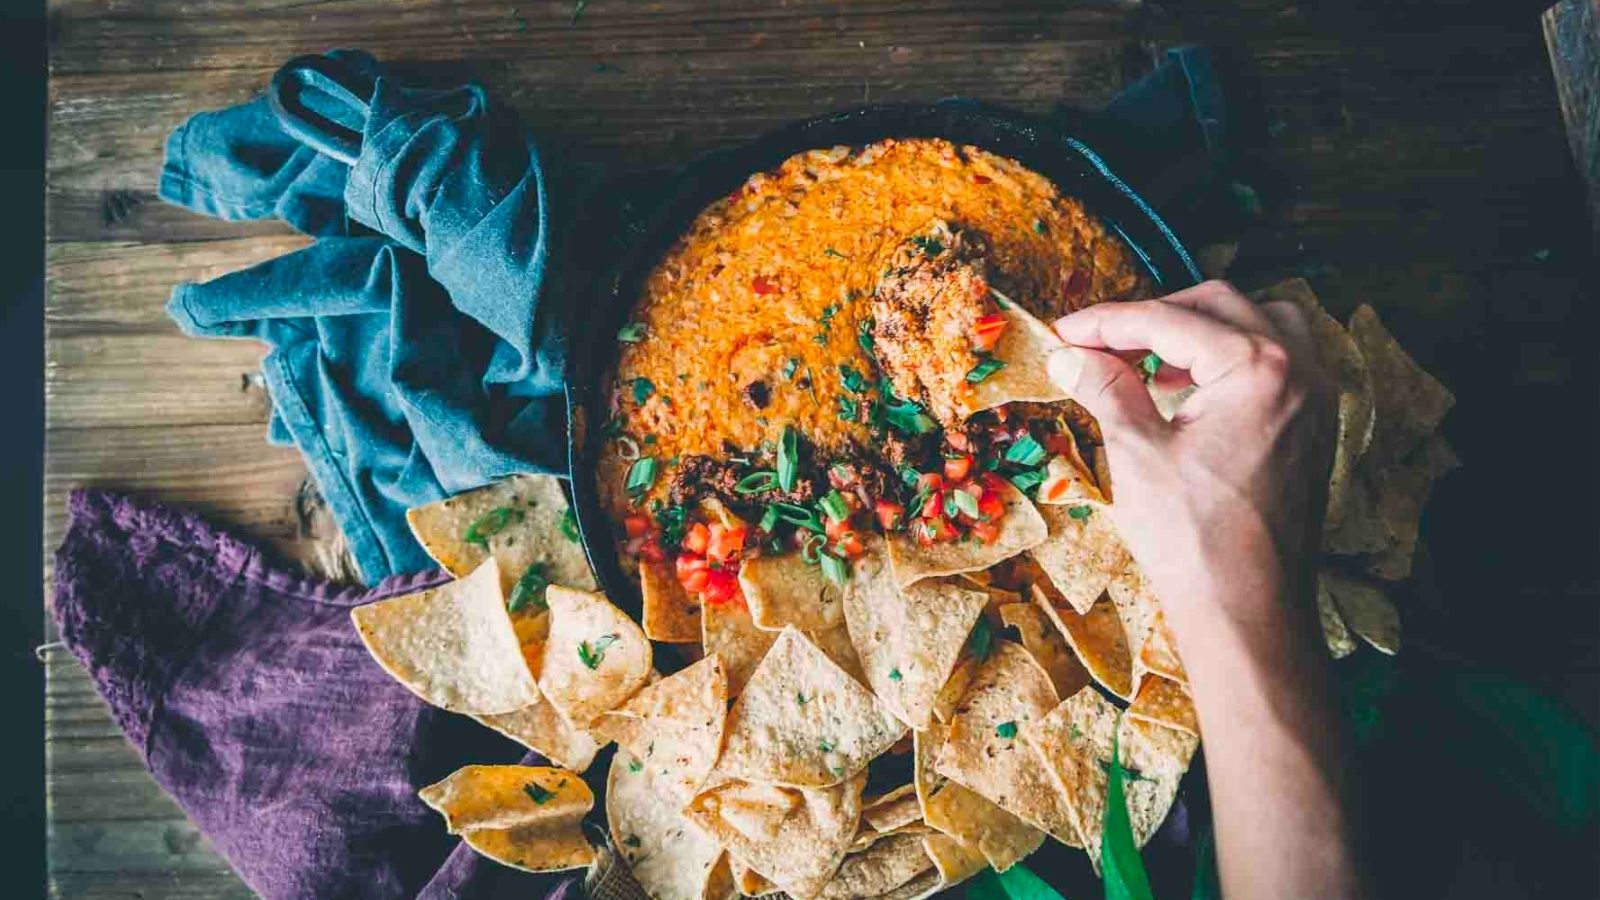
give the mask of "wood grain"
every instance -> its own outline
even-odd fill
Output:
[[[673,165],[797,118],[866,103],[972,96],[1033,111],[1102,104],[1176,40],[1212,43],[1243,76],[1235,132],[1252,139],[1235,175],[1262,195],[1264,212],[1234,226],[1241,251],[1232,274],[1247,286],[1303,273],[1336,313],[1373,302],[1407,346],[1463,398],[1446,427],[1469,466],[1443,488],[1430,524],[1445,592],[1591,617],[1600,605],[1600,575],[1571,561],[1593,559],[1579,511],[1550,520],[1529,507],[1538,496],[1594,497],[1598,445],[1569,428],[1531,466],[1504,410],[1534,421],[1570,421],[1595,305],[1563,259],[1557,195],[1571,190],[1561,112],[1585,107],[1533,18],[1480,14],[1483,4],[1438,0],[1454,14],[1410,14],[1406,4],[1319,4],[1272,0],[1155,4],[1129,0],[998,2],[594,0],[574,23],[570,0],[508,3],[482,0],[50,0],[50,141],[47,153],[48,216],[46,549],[60,542],[65,494],[76,485],[113,485],[196,509],[316,571],[342,573],[340,544],[293,451],[263,444],[267,400],[252,376],[263,349],[252,343],[185,339],[163,312],[173,283],[206,279],[304,244],[278,222],[216,222],[155,200],[165,135],[192,113],[250,99],[288,56],[356,45],[426,81],[480,80],[521,114],[556,156],[609,167]],[[74,661],[56,650],[46,668],[51,897],[233,898],[250,895],[143,771]],[[1506,621],[1494,608],[1464,614],[1462,640],[1488,656],[1525,645],[1528,668],[1561,666],[1533,616]],[[1491,492],[1504,520],[1564,523],[1558,528],[1482,529],[1478,499]],[[1502,490],[1507,471],[1527,480],[1516,493]]]

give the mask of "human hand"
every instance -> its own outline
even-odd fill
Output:
[[[1097,304],[1059,320],[1054,327],[1071,347],[1050,357],[1050,376],[1100,421],[1114,493],[1113,521],[1158,596],[1183,600],[1164,604],[1183,644],[1184,619],[1215,604],[1255,604],[1305,594],[1308,563],[1315,558],[1334,435],[1334,388],[1317,366],[1304,315],[1290,303],[1255,304],[1226,282],[1210,281],[1154,301]],[[1169,423],[1158,412],[1138,370],[1126,360],[1130,350],[1136,360],[1148,349],[1165,363],[1155,379],[1164,391],[1192,383],[1197,387]]]

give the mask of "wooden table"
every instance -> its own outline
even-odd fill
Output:
[[[1445,427],[1468,465],[1438,493],[1429,525],[1434,570],[1452,615],[1415,611],[1413,633],[1434,636],[1592,703],[1597,582],[1593,560],[1595,459],[1592,349],[1595,305],[1581,302],[1580,269],[1590,245],[1536,12],[1482,11],[1473,3],[1173,2],[1166,9],[1134,0],[1069,3],[714,2],[591,0],[578,16],[571,1],[51,0],[48,221],[46,548],[60,542],[66,491],[81,484],[114,485],[201,510],[321,572],[340,572],[338,546],[295,453],[263,443],[268,403],[257,374],[259,346],[183,338],[162,310],[170,288],[294,249],[305,241],[277,223],[224,224],[162,205],[154,197],[164,135],[191,113],[252,98],[281,61],[300,53],[350,45],[448,77],[477,77],[517,107],[533,127],[611,165],[674,163],[795,118],[858,104],[969,95],[1032,110],[1101,104],[1175,40],[1212,42],[1242,75],[1234,95],[1240,131],[1261,137],[1242,174],[1265,208],[1245,225],[1232,275],[1245,286],[1306,274],[1336,313],[1372,301],[1416,355],[1455,388],[1462,402]],[[50,879],[53,896],[230,898],[248,893],[146,775],[74,661],[60,651],[48,653],[47,726]],[[1542,618],[1492,614],[1536,602]],[[1563,616],[1582,627],[1550,629]]]

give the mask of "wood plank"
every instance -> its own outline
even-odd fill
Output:
[[[1600,240],[1600,11],[1591,0],[1564,0],[1544,11],[1541,22],[1572,154],[1589,191],[1591,224]]]
[[[48,896],[53,900],[174,900],[252,900],[256,896],[231,871],[224,868],[216,871],[195,871],[148,873],[138,872],[93,873],[57,872],[51,875]]]

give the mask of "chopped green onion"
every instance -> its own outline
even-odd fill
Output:
[[[838,414],[841,419],[852,422],[858,421],[860,412],[858,402],[849,396],[840,394],[836,399],[838,403]]]
[[[1018,729],[1015,721],[1000,722],[996,727],[996,734],[1001,738],[1009,740],[1016,737]]]
[[[942,513],[948,517],[953,518],[959,515],[960,509],[954,495],[961,492],[958,490],[951,490],[943,493]]]
[[[819,533],[824,531],[822,524],[816,513],[806,507],[795,504],[781,503],[771,503],[771,508],[777,511],[779,518],[788,523]]]
[[[579,543],[580,537],[575,516],[571,509],[568,509],[563,512],[560,524],[560,529],[564,537],[574,543]]]
[[[1139,369],[1146,384],[1150,383],[1156,375],[1162,364],[1161,358],[1155,353],[1151,352],[1142,359],[1139,364]]]
[[[544,593],[550,582],[544,571],[544,565],[536,563],[530,566],[516,582],[509,597],[507,607],[509,611],[514,613],[519,611],[531,603],[542,609],[547,608]]]
[[[986,355],[965,375],[965,380],[970,383],[980,383],[1005,367],[1006,363],[991,356]]]
[[[641,452],[638,443],[629,436],[625,435],[621,435],[616,439],[619,457],[625,461],[633,461],[639,459]]]
[[[633,462],[626,477],[625,490],[630,496],[638,496],[648,491],[655,482],[658,470],[658,462],[652,457],[642,457]]]
[[[660,533],[659,541],[664,550],[671,552],[677,549],[688,528],[688,508],[681,506],[657,509],[656,518]]]
[[[886,411],[888,424],[900,431],[911,434],[927,434],[937,427],[933,419],[924,413],[919,406],[908,401],[900,401],[899,403],[886,405]]]
[[[1029,467],[1037,465],[1045,461],[1048,455],[1042,446],[1031,435],[1026,433],[1018,439],[1005,451],[1004,457],[1006,461]]]
[[[529,782],[524,785],[524,792],[538,805],[543,805],[555,796],[555,793],[534,782]]]
[[[798,434],[792,425],[786,425],[779,442],[776,458],[776,474],[779,487],[786,492],[793,491],[797,482],[799,461],[798,454]]]
[[[779,514],[777,509],[772,506],[768,506],[765,510],[758,524],[758,530],[762,532],[770,534],[775,528],[779,520]]]
[[[835,748],[834,742],[823,740],[819,744],[819,749],[825,753],[831,753]]]
[[[914,520],[920,515],[927,502],[930,498],[932,493],[930,489],[925,487],[920,489],[908,506],[906,515],[908,520]]]
[[[888,674],[888,678],[892,681],[897,682],[901,681],[903,676],[898,668],[893,668]]]
[[[640,343],[646,335],[646,326],[639,322],[630,322],[617,331],[617,340],[626,343]]]
[[[919,482],[921,478],[921,473],[911,467],[903,465],[897,470],[903,482],[909,487],[915,487]]]
[[[1037,488],[1044,481],[1046,476],[1041,470],[1031,469],[1008,476],[1011,482],[1020,492],[1027,493]]]
[[[858,325],[857,340],[863,351],[870,357],[875,353],[875,339],[873,335],[873,329],[876,321],[870,316],[861,320]]]
[[[525,515],[519,510],[507,507],[498,507],[487,512],[473,520],[468,526],[463,536],[465,542],[487,549],[488,539],[513,522],[521,522]]]
[[[869,382],[860,372],[848,364],[839,365],[841,376],[841,382],[846,389],[854,393],[865,393],[869,387]]]
[[[782,377],[786,380],[791,380],[798,368],[800,361],[797,357],[789,357],[785,363],[781,371]]]
[[[836,490],[831,490],[819,500],[819,506],[822,512],[834,521],[842,522],[846,520],[850,513],[850,509],[843,496]]]
[[[964,490],[956,489],[946,493],[946,499],[954,498],[958,512],[975,520],[980,517],[978,502],[971,494]]]
[[[735,492],[744,495],[748,495],[768,492],[775,488],[779,482],[777,476],[774,472],[762,470],[752,473],[739,480],[734,487]]]
[[[805,562],[814,564],[818,562],[821,554],[821,550],[826,541],[824,535],[814,533],[805,537],[802,541],[800,550],[802,558]]]
[[[821,568],[827,579],[837,585],[843,586],[850,580],[850,567],[846,561],[830,554],[822,553],[820,557]]]
[[[649,379],[642,377],[638,377],[633,380],[632,385],[632,396],[636,404],[643,404],[655,391],[655,386]]]

